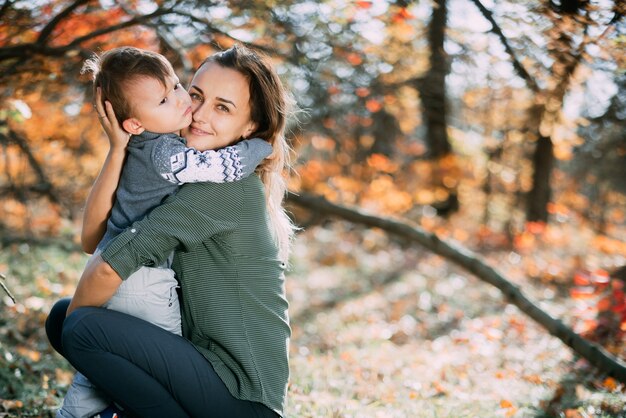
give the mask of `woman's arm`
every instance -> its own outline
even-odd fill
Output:
[[[83,250],[88,253],[93,253],[106,231],[106,224],[115,200],[115,194],[120,178],[126,155],[126,148],[129,138],[129,134],[122,130],[118,123],[110,103],[106,101],[106,117],[102,117],[105,113],[101,98],[100,90],[98,89],[96,97],[96,108],[100,122],[109,139],[110,147],[107,157],[86,201],[83,218],[83,226],[81,236],[81,242]]]
[[[96,256],[91,258],[82,275],[67,311],[67,316],[76,308],[84,306],[101,306],[109,300],[122,282],[121,278],[111,267],[108,263],[104,262],[100,256]]]
[[[131,227],[114,238],[100,256],[124,280],[141,266],[155,266],[165,261],[174,249],[189,251],[215,235],[231,233],[238,228],[238,221],[243,210],[244,179],[240,182],[228,183],[195,183],[182,186],[177,194],[168,198],[164,203],[154,209],[142,220],[134,223]]]

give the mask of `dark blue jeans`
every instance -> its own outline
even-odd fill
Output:
[[[52,346],[104,393],[124,408],[130,416],[147,417],[229,417],[277,417],[277,414],[262,404],[234,398],[204,356],[186,339],[166,331],[150,323],[126,314],[102,308],[88,307],[76,309],[68,318],[65,314],[71,299],[62,299],[54,305],[46,322],[46,332]]]

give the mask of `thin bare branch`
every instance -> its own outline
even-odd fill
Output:
[[[561,321],[552,317],[525,296],[520,288],[512,283],[499,272],[470,250],[443,240],[436,235],[428,232],[418,227],[397,221],[378,217],[366,214],[359,211],[331,203],[322,197],[302,194],[298,195],[292,193],[288,194],[288,202],[314,211],[371,227],[376,227],[419,244],[475,275],[479,279],[488,283],[499,289],[510,303],[514,305],[548,331],[551,335],[555,336],[598,369],[613,376],[622,383],[626,383],[626,362],[612,355],[599,345],[584,339]]]
[[[15,298],[11,293],[3,281],[0,281],[0,286],[11,299],[15,305],[16,302],[16,300]],[[6,281],[6,277],[1,273],[0,274],[0,278],[1,278],[5,281]]]
[[[240,40],[217,28],[211,24],[208,20],[199,18],[189,13],[178,10],[175,13],[180,16],[188,17],[192,22],[198,23],[206,27],[208,32],[219,35],[246,46],[252,49],[258,50],[270,55],[279,55],[279,51],[275,49],[260,45]]]
[[[17,145],[26,157],[31,167],[37,176],[39,181],[39,185],[42,192],[53,202],[59,204],[59,200],[54,192],[54,189],[51,183],[48,179],[40,164],[35,157],[25,139],[21,137],[13,131],[9,131],[7,140]]]
[[[526,83],[533,92],[539,92],[540,88],[535,80],[524,67],[517,57],[502,30],[496,22],[491,12],[478,0],[470,0],[479,9],[481,13],[492,25],[491,32],[497,35],[505,49],[511,58],[513,66],[516,72]]]

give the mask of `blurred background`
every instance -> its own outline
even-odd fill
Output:
[[[109,148],[93,110],[90,79],[80,74],[82,63],[94,53],[127,44],[164,53],[186,85],[198,64],[209,54],[241,42],[269,56],[299,105],[289,133],[294,159],[289,191],[304,196],[320,196],[334,203],[422,228],[479,255],[551,314],[619,358],[626,359],[626,266],[626,65],[625,4],[618,0],[528,0],[304,1],[0,0],[0,283],[4,285],[0,315],[0,416],[51,416],[71,380],[71,367],[50,349],[41,328],[50,305],[61,296],[71,295],[86,259],[79,246],[83,203]],[[288,282],[293,330],[289,417],[626,416],[624,385],[599,373],[515,307],[506,304],[500,292],[428,250],[375,228],[369,228],[290,199],[288,207],[303,230],[296,240]]]

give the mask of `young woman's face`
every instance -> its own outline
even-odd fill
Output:
[[[177,77],[171,73],[166,79],[165,87],[155,78],[147,77],[141,77],[129,83],[127,87],[127,96],[130,101],[133,117],[123,123],[133,122],[124,126],[127,131],[136,134],[144,130],[156,133],[176,133],[190,124],[192,120],[192,105],[190,97],[186,90],[181,86]],[[130,125],[134,126],[129,130]]]
[[[237,142],[253,133],[256,128],[255,124],[251,119],[249,84],[244,75],[235,70],[223,67],[215,63],[206,63],[194,75],[189,91],[192,102],[193,118],[191,125],[181,133],[186,138],[188,146],[193,147],[199,150],[219,149]]]

